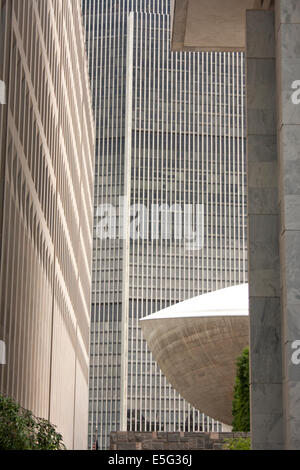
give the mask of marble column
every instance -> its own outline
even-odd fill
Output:
[[[281,224],[280,230],[281,284],[282,308],[282,337],[283,375],[283,402],[285,445],[285,449],[300,449],[300,365],[293,361],[295,342],[300,340],[300,99],[300,66],[300,0],[276,0],[276,29],[277,85],[278,117],[277,119],[279,172],[279,191]]]
[[[250,10],[246,14],[247,107],[248,185],[248,232],[250,335],[251,361],[250,391],[251,395],[251,421],[252,445],[254,449],[283,449],[282,392],[281,331],[279,237],[278,172],[277,155],[276,106],[276,73],[274,11]]]

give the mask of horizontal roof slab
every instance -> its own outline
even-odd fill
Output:
[[[173,0],[173,21],[172,44],[172,50],[177,51],[217,51],[221,52],[240,51],[245,51],[245,13],[247,9],[264,8],[266,9],[272,7],[272,0]]]

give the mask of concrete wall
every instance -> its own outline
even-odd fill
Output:
[[[250,317],[251,371],[250,379],[252,444],[254,449],[280,449],[283,445],[282,420],[282,390],[280,286],[279,242],[278,238],[279,224],[278,191],[278,172],[276,142],[276,77],[274,19],[274,11],[248,11],[246,16],[247,68],[247,81],[248,173],[248,236]]]
[[[292,85],[294,81],[300,79],[300,2],[296,0],[278,0],[276,4],[277,84],[277,96],[278,114],[277,119],[278,141],[278,152],[280,173],[279,184],[279,195],[281,224],[279,234],[281,261],[282,329],[283,386],[283,402],[285,447],[289,449],[300,449],[300,366],[292,363],[293,342],[300,339],[300,104],[293,102],[292,97],[293,92]]]
[[[112,432],[110,440],[110,450],[222,450],[226,439],[245,437],[249,437],[248,433],[226,433],[182,432],[150,432],[146,433],[138,432]]]

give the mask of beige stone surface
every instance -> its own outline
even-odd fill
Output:
[[[50,420],[61,434],[67,449],[86,449],[88,424],[88,398],[91,265],[92,253],[94,138],[94,126],[80,0],[58,2],[54,0],[40,1],[29,0],[21,1],[1,0],[0,19],[0,179],[0,342],[0,393],[12,397],[37,416]]]

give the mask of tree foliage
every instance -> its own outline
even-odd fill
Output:
[[[0,450],[60,450],[65,449],[63,442],[62,436],[56,432],[55,427],[48,421],[44,419],[35,417],[32,412],[23,408],[11,398],[0,395]]]
[[[233,419],[233,431],[237,431],[250,432],[250,406],[249,383],[249,348],[245,348],[241,355],[237,358],[237,373],[234,392],[234,396],[232,409]]]

